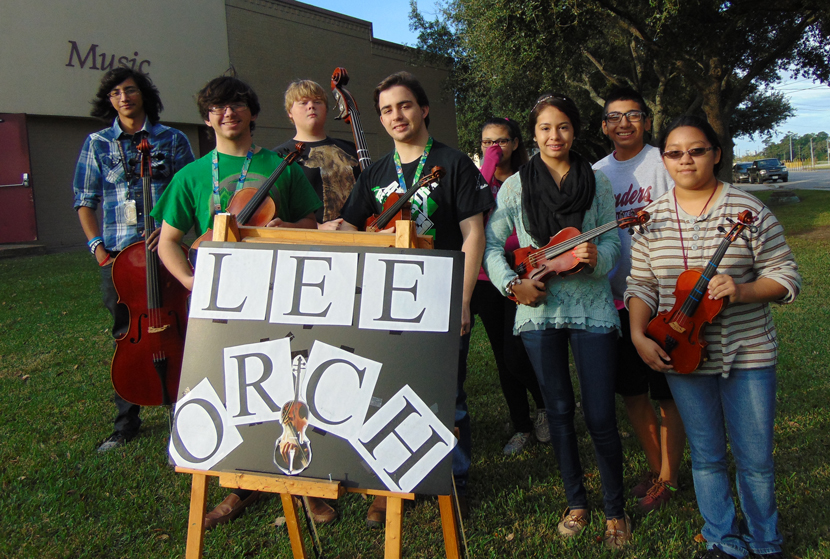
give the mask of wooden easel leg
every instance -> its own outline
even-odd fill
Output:
[[[204,539],[204,519],[206,511],[207,487],[207,482],[208,476],[201,474],[192,474],[192,483],[188,529],[186,552],[186,559],[201,559],[203,553]]]
[[[283,507],[283,511],[286,519],[286,526],[288,530],[291,545],[293,553],[295,559],[307,559],[307,556],[303,540],[295,503],[291,494],[281,493],[280,495]]]
[[[385,539],[385,559],[400,559],[402,548],[401,536],[402,528],[403,500],[400,497],[388,496],[387,501]]]
[[[452,496],[446,495],[439,495],[438,498],[440,512],[447,559],[460,559],[460,552],[455,510],[453,503]]]

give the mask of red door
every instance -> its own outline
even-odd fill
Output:
[[[25,114],[0,114],[0,243],[31,241],[37,240],[37,233],[31,176],[28,139]]]

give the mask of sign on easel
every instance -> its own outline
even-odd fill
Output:
[[[460,322],[460,303],[463,275],[463,255],[457,252],[415,249],[204,242],[199,249],[180,386],[169,451],[176,465],[187,469],[269,475],[293,475],[340,482],[344,487],[448,495],[451,491],[451,451],[456,443],[453,433]]]

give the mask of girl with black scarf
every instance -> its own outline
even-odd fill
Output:
[[[561,95],[547,94],[540,97],[530,114],[530,131],[540,152],[503,183],[497,198],[497,206],[487,225],[484,267],[493,284],[504,294],[513,293],[519,302],[513,331],[521,336],[539,381],[547,412],[551,438],[565,488],[567,507],[557,528],[563,537],[577,536],[589,523],[588,503],[574,425],[575,399],[569,371],[568,344],[573,352],[580,386],[582,408],[593,443],[602,482],[606,528],[603,540],[608,549],[620,549],[631,539],[631,522],[624,511],[622,449],[616,423],[614,394],[616,345],[619,323],[607,276],[620,254],[620,243],[615,229],[576,247],[572,255],[587,266],[579,273],[550,279],[547,283],[519,278],[506,261],[503,246],[515,227],[521,246],[543,247],[561,229],[571,226],[585,231],[615,220],[615,203],[610,182],[601,172],[594,173],[588,161],[571,149],[581,125],[578,109],[571,100]]]

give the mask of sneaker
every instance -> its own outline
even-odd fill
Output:
[[[603,540],[605,547],[613,551],[619,551],[631,541],[632,537],[631,520],[627,513],[623,519],[611,519],[607,525]]]
[[[660,508],[670,500],[677,489],[667,481],[657,480],[648,491],[645,497],[639,499],[638,506],[641,511],[647,513]]]
[[[529,433],[516,432],[511,438],[503,450],[503,454],[508,455],[518,454],[523,451],[530,442],[531,438],[531,434]]]
[[[550,442],[551,438],[547,415],[545,409],[537,409],[534,424],[535,435],[538,441],[544,443]]]
[[[98,447],[97,452],[102,453],[106,452],[115,448],[122,446],[131,440],[131,438],[127,438],[119,432],[117,431],[104,440],[102,444]]]
[[[694,559],[738,559],[734,556],[729,554],[716,547],[712,547],[712,548],[705,551],[698,552],[694,557]]]
[[[640,480],[637,485],[633,488],[631,492],[634,497],[641,499],[645,497],[651,488],[659,478],[659,473],[648,471],[641,475]]]
[[[563,514],[562,520],[559,522],[557,527],[559,534],[567,538],[576,537],[588,524],[588,512],[586,511],[581,515],[578,516],[571,513],[571,509],[567,508]]]

